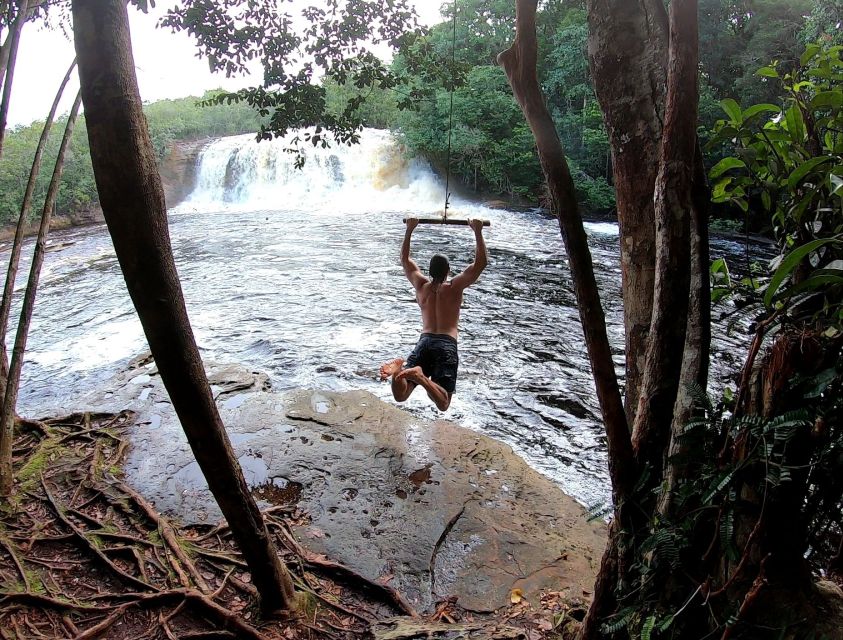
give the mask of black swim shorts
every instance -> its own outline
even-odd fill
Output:
[[[446,334],[439,334],[423,333],[413,351],[407,359],[404,368],[420,366],[427,377],[440,386],[447,392],[453,394],[456,386],[458,363],[459,363],[457,341],[454,337]]]

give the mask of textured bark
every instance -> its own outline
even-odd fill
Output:
[[[48,139],[58,106],[76,63],[75,58],[58,90],[42,130],[36,150],[24,195],[10,255],[9,262],[2,300],[0,304],[0,398],[5,397],[6,382],[8,377],[8,360],[6,346],[6,338],[11,304],[19,263],[23,237],[23,232],[31,205],[32,198],[41,166],[44,148]]]
[[[12,458],[12,444],[14,436],[15,411],[24,356],[41,271],[46,251],[46,242],[63,170],[66,153],[81,104],[81,94],[77,94],[69,116],[45,199],[26,290],[23,301],[2,406],[0,413],[0,495],[9,496],[13,487]]]
[[[659,164],[667,70],[668,31],[667,18],[661,0],[588,0],[589,58],[596,93],[601,106],[612,152],[612,165],[618,213],[624,308],[626,368],[625,402],[628,424],[634,423],[653,307],[655,248],[654,188]]]
[[[689,304],[691,260],[690,249],[691,188],[696,156],[696,126],[698,106],[698,37],[696,0],[673,0],[670,10],[670,49],[667,102],[660,166],[656,184],[655,205],[657,228],[656,271],[652,320],[648,338],[645,364],[633,432],[633,447],[640,467],[651,465],[651,482],[654,487],[660,483],[678,389],[685,341]]]
[[[163,381],[195,457],[247,563],[264,611],[292,608],[294,593],[290,575],[281,563],[261,515],[242,475],[218,412],[193,335],[171,249],[164,194],[139,95],[124,0],[72,0],[74,35],[92,160],[100,201],[126,283]]]
[[[600,638],[600,623],[615,610],[616,600],[614,590],[619,580],[623,581],[630,548],[620,537],[632,535],[646,523],[648,509],[657,505],[643,503],[639,497],[650,494],[649,489],[660,484],[678,387],[686,334],[690,280],[690,246],[691,188],[695,162],[698,93],[697,82],[698,40],[696,0],[673,0],[670,9],[670,37],[667,98],[655,190],[656,242],[656,267],[651,325],[648,333],[645,362],[638,391],[639,405],[636,411],[632,440],[637,469],[642,470],[649,466],[647,486],[641,488],[636,506],[623,505],[618,509],[596,585],[593,600],[583,624],[582,639]],[[631,240],[635,243],[635,230],[628,227],[621,237],[622,246]],[[627,277],[624,282],[624,292],[632,285]],[[624,33],[618,32],[613,36],[623,41]],[[639,47],[651,44],[645,41],[637,43]],[[627,336],[634,329],[627,325]],[[612,33],[602,34],[611,39]]]
[[[3,84],[2,102],[0,100],[0,158],[2,153],[12,88],[21,31],[26,20],[31,0],[19,0],[18,7],[18,13],[10,29],[8,56]]]
[[[594,274],[590,251],[575,196],[574,186],[560,141],[537,80],[536,69],[537,50],[536,21],[537,0],[516,0],[516,35],[512,47],[498,55],[498,61],[504,68],[514,95],[532,131],[551,198],[551,209],[559,221],[561,233],[568,257],[583,330],[608,441],[610,475],[616,505],[628,494],[635,480],[629,433],[606,331],[605,318]]]
[[[691,385],[695,385],[704,392],[707,388],[709,368],[711,333],[711,305],[709,267],[710,260],[708,227],[711,195],[701,151],[698,140],[696,147],[696,153],[692,189],[691,227],[690,231],[691,273],[688,322],[677,399],[674,407],[667,467],[665,489],[662,494],[659,511],[664,514],[669,513],[671,499],[682,479],[693,473],[684,461],[684,454],[688,453],[680,436],[685,425],[691,417],[693,408],[693,398],[690,392]]]

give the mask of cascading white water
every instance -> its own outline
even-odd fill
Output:
[[[190,197],[179,209],[188,211],[229,209],[256,210],[260,209],[311,211],[341,207],[345,211],[400,211],[415,212],[441,209],[444,198],[444,187],[424,160],[408,158],[406,151],[389,132],[366,129],[361,134],[360,143],[352,147],[334,144],[329,148],[307,146],[304,150],[305,164],[301,169],[295,167],[295,154],[289,152],[294,134],[284,138],[257,142],[253,133],[214,140],[200,155],[196,186]]]

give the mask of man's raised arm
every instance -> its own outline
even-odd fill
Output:
[[[469,225],[475,233],[476,249],[474,262],[470,265],[461,273],[452,279],[452,286],[464,289],[470,286],[476,282],[487,265],[487,251],[485,241],[482,234],[483,225],[483,221],[478,219],[470,219]]]
[[[407,218],[405,236],[402,244],[400,258],[404,273],[415,289],[419,289],[426,281],[426,279],[415,262],[410,257],[410,245],[412,233],[418,224],[418,218]]]

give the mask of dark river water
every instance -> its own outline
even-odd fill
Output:
[[[424,164],[401,161],[393,142],[384,134],[369,132],[360,149],[326,152],[309,160],[302,175],[290,169],[286,154],[265,144],[258,149],[248,136],[223,140],[204,154],[195,196],[170,214],[170,232],[192,324],[204,358],[245,364],[268,373],[276,390],[304,387],[334,390],[364,389],[391,403],[389,385],[376,379],[382,361],[410,353],[420,330],[419,311],[398,259],[406,214],[429,215],[440,207],[441,186]],[[493,210],[457,201],[457,214],[488,217],[489,266],[477,284],[466,292],[460,327],[460,368],[456,396],[444,417],[508,443],[534,467],[558,482],[563,489],[587,505],[609,496],[605,443],[568,270],[556,222],[541,212]],[[27,415],[79,411],[77,398],[103,386],[127,361],[147,349],[104,225],[54,234],[42,276],[24,372],[19,411]],[[624,361],[617,226],[611,223],[586,224],[619,375]],[[457,273],[473,259],[473,236],[466,227],[421,226],[413,237],[413,255],[423,267],[434,252],[447,253]],[[714,374],[723,380],[737,369],[748,340],[721,327],[715,333]],[[405,405],[409,411],[429,419],[441,417],[420,390]],[[727,240],[713,240],[714,255],[743,256],[743,245]]]

